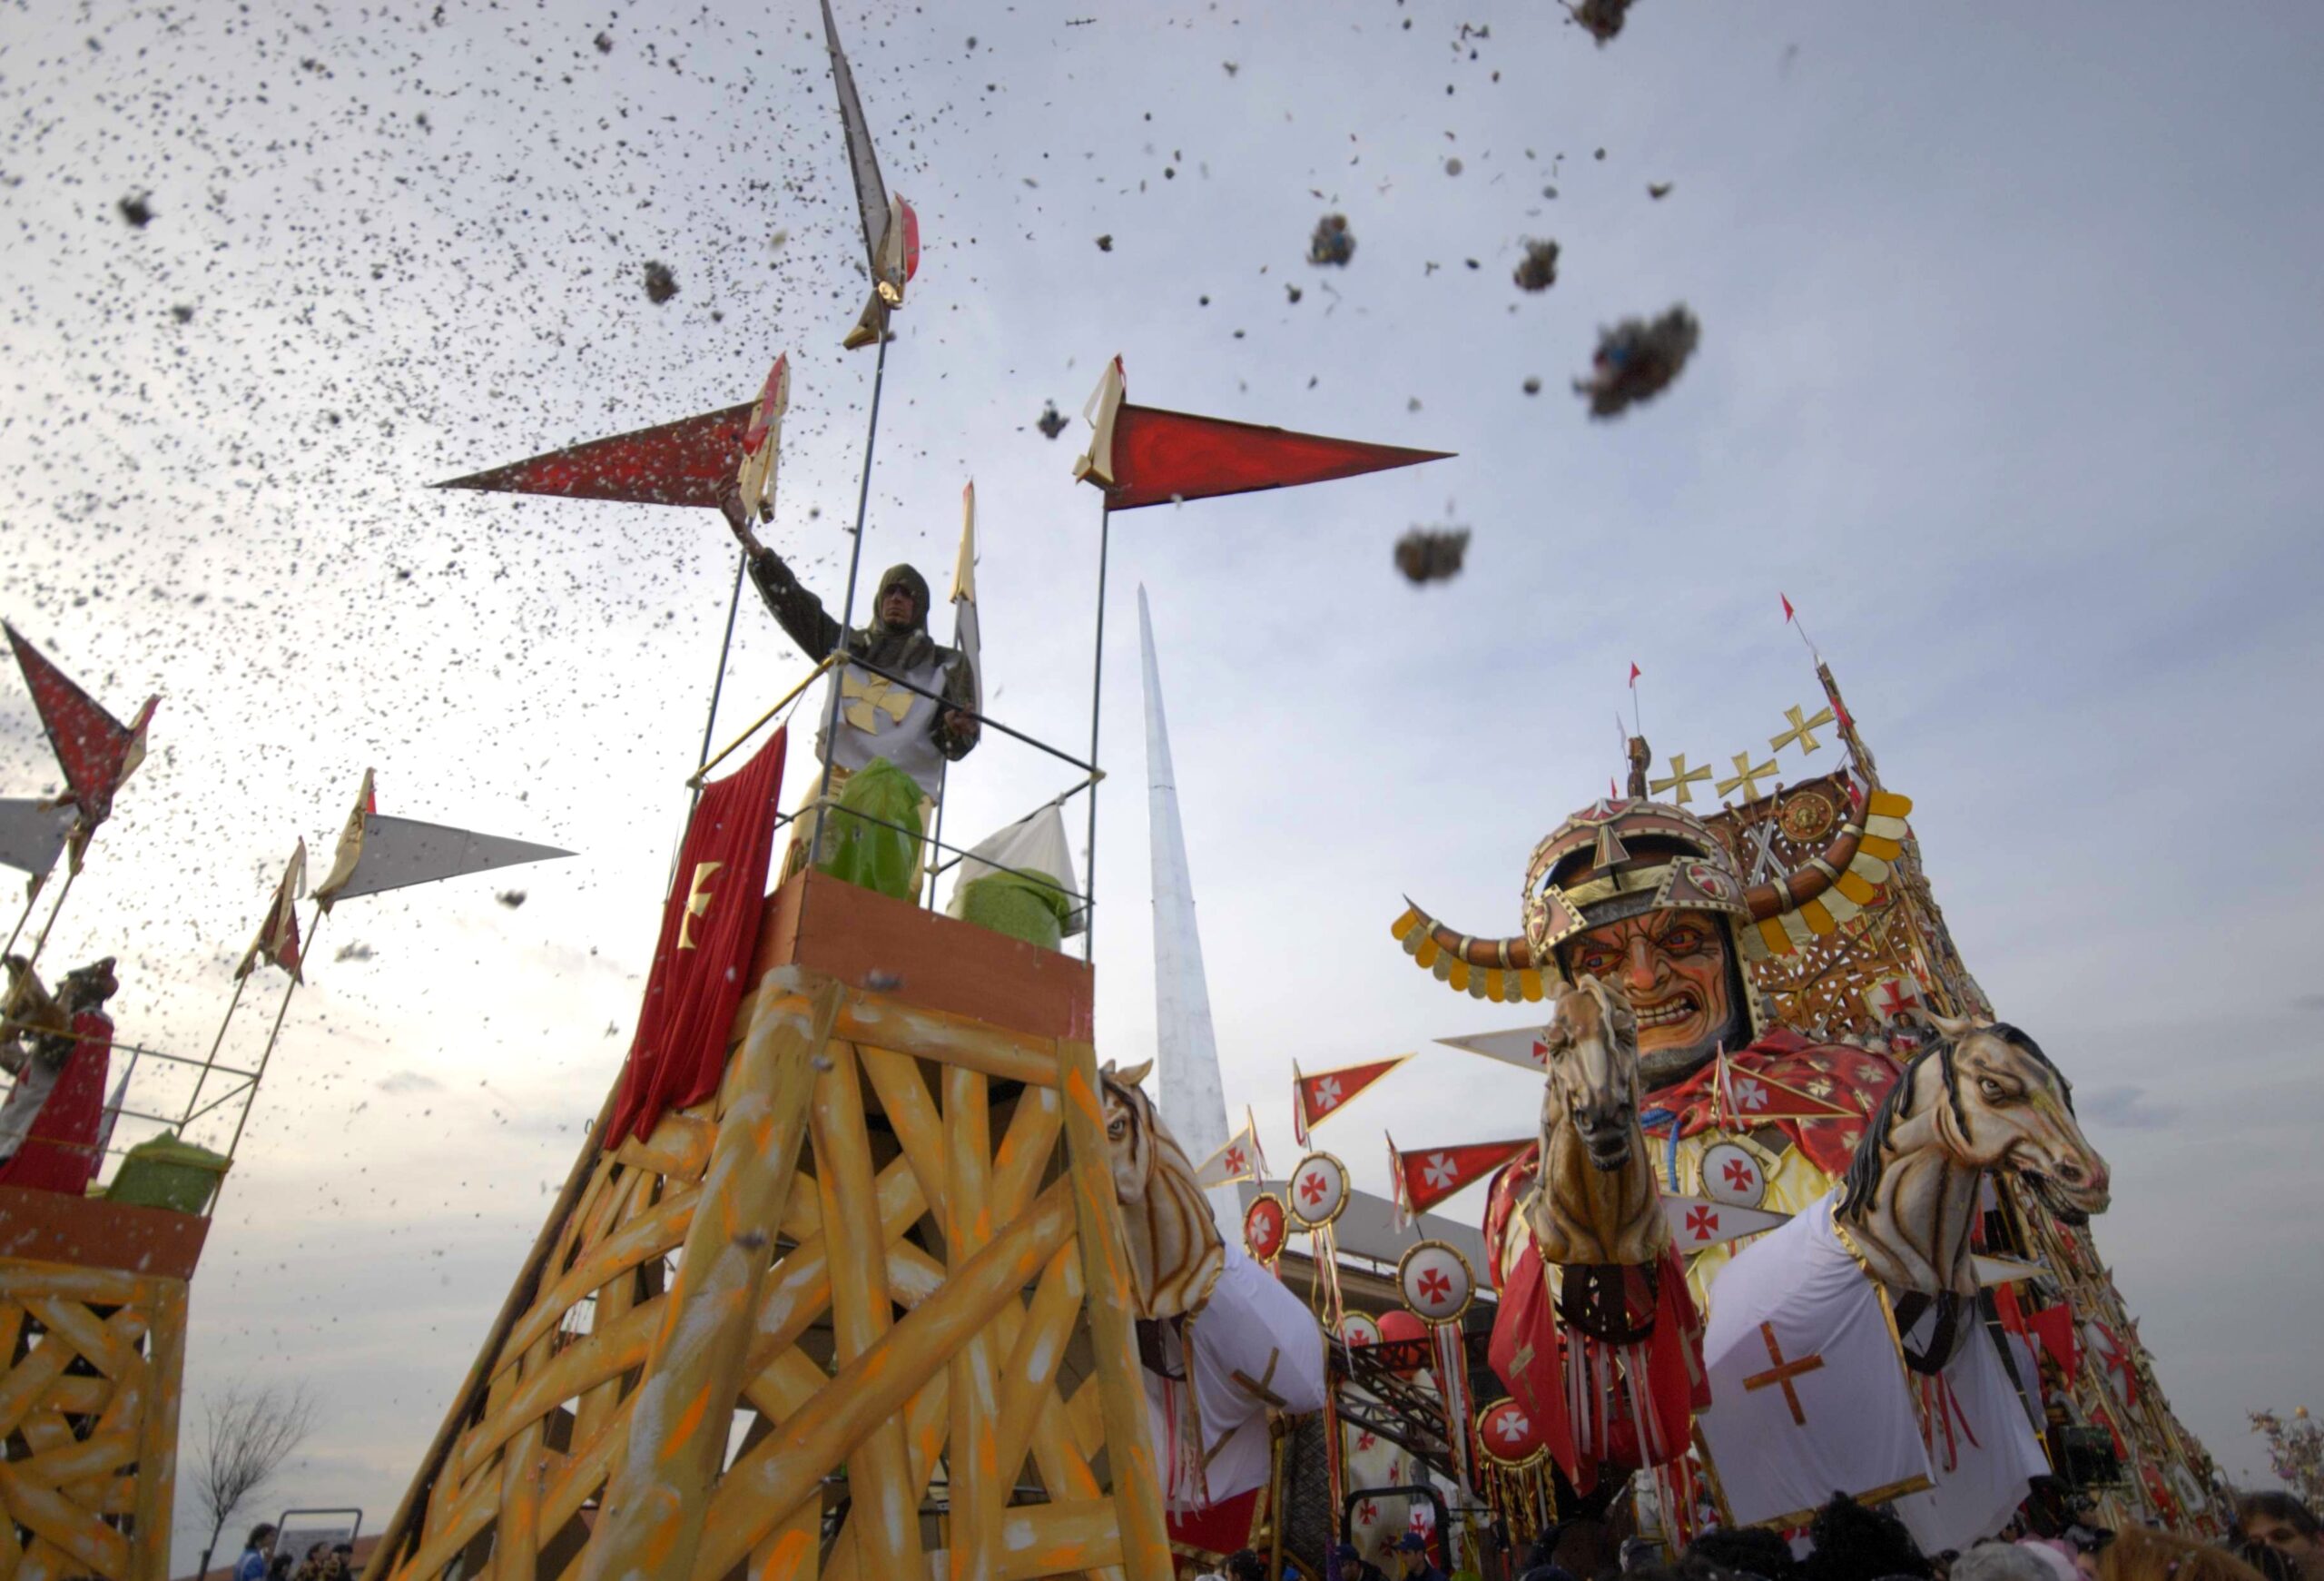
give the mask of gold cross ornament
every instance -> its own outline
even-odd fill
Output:
[[[883,677],[862,674],[851,668],[842,678],[843,717],[849,726],[868,735],[877,735],[881,727],[877,716],[884,711],[892,722],[901,724],[910,712],[915,694],[895,686]]]
[[[1811,733],[1814,728],[1834,725],[1836,717],[1829,707],[1821,710],[1812,717],[1803,718],[1803,708],[1794,705],[1784,711],[1791,729],[1770,738],[1770,751],[1778,751],[1787,745],[1797,742],[1803,754],[1811,754],[1820,748],[1821,744]]]
[[[1649,782],[1649,792],[1656,795],[1676,788],[1676,803],[1685,806],[1690,800],[1690,784],[1710,780],[1713,771],[1707,766],[1689,768],[1686,754],[1674,755],[1670,761],[1671,776]]]
[[[1755,767],[1750,765],[1748,752],[1739,752],[1732,756],[1732,765],[1737,772],[1732,777],[1716,782],[1716,792],[1722,797],[1727,797],[1741,786],[1746,803],[1760,799],[1760,793],[1756,782],[1757,776],[1774,775],[1777,766],[1772,760]]]
[[[682,951],[698,947],[691,936],[692,922],[697,918],[705,918],[715,894],[704,886],[726,864],[717,861],[697,863],[691,883],[681,924],[681,932],[677,948]]]

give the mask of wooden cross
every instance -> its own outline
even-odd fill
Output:
[[[1795,1424],[1805,1426],[1804,1411],[1792,1380],[1802,1374],[1822,1369],[1824,1363],[1821,1357],[1813,1355],[1787,1362],[1782,1356],[1771,1323],[1763,1320],[1758,1326],[1772,1365],[1770,1370],[1746,1378],[1743,1384],[1748,1393],[1774,1385],[1780,1388]]]
[[[1797,705],[1786,709],[1785,714],[1791,729],[1770,738],[1770,751],[1778,751],[1786,745],[1797,742],[1804,755],[1813,753],[1820,748],[1821,744],[1811,733],[1814,728],[1835,724],[1835,716],[1829,707],[1821,710],[1811,718],[1803,718],[1803,709]]]
[[[1690,801],[1689,785],[1712,778],[1712,770],[1707,766],[1689,768],[1686,754],[1681,753],[1674,756],[1670,761],[1671,776],[1650,782],[1649,792],[1656,795],[1675,788],[1677,804],[1683,805]]]
[[[1758,776],[1773,776],[1777,766],[1772,760],[1755,767],[1750,766],[1748,752],[1738,752],[1733,756],[1732,764],[1737,772],[1733,777],[1717,782],[1715,790],[1722,797],[1728,796],[1738,787],[1742,787],[1746,802],[1758,801],[1761,796],[1756,782]]]

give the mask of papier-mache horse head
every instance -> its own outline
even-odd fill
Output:
[[[1637,1020],[1627,996],[1612,984],[1585,973],[1556,993],[1553,1017],[1541,1035],[1546,1068],[1537,1182],[1525,1208],[1525,1221],[1541,1255],[1552,1264],[1635,1267],[1654,1261],[1668,1244],[1669,1233],[1639,1120],[1640,1064]]]
[[[1199,1310],[1225,1266],[1225,1250],[1211,1206],[1196,1179],[1196,1170],[1166,1127],[1139,1084],[1151,1070],[1151,1061],[1118,1072],[1110,1061],[1099,1072],[1103,1107],[1116,1196],[1121,1213],[1138,1317],[1149,1319],[1173,1318]]]
[[[1942,1038],[1908,1065],[1875,1116],[1847,1170],[1837,1212],[1876,1278],[1897,1289],[1967,1293],[1975,1288],[1968,1239],[1977,1203],[1977,1178],[1988,1170],[2015,1172],[2046,1209],[2069,1224],[2082,1224],[2109,1205],[2111,1177],[2106,1162],[2083,1134],[2073,1111],[2071,1084],[2030,1036],[2008,1023],[1932,1015]]]

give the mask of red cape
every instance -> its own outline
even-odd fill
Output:
[[[95,1143],[101,1129],[113,1023],[101,1012],[83,1011],[70,1023],[77,1044],[33,1122],[29,1135],[15,1155],[0,1167],[0,1184],[48,1191],[82,1196],[102,1163]]]
[[[1845,1045],[1816,1044],[1790,1030],[1777,1027],[1727,1062],[1732,1074],[1760,1076],[1822,1102],[1855,1111],[1860,1118],[1772,1119],[1760,1122],[1775,1125],[1826,1174],[1844,1174],[1869,1120],[1896,1082],[1900,1067],[1887,1056]],[[1711,1128],[1721,1114],[1715,1088],[1716,1061],[1678,1083],[1646,1094],[1645,1110],[1664,1110],[1674,1115],[1680,1137],[1690,1137]],[[1730,1108],[1724,1113],[1722,1129],[1739,1129]],[[1649,1124],[1649,1130],[1662,1133],[1664,1127]]]

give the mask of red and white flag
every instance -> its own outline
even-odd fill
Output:
[[[1855,1110],[1832,1101],[1817,1097],[1758,1072],[1738,1071],[1722,1052],[1717,1059],[1721,1117],[1757,1123],[1779,1120],[1845,1119],[1859,1120],[1864,1117]]]
[[[1500,1141],[1399,1151],[1391,1138],[1389,1144],[1401,1227],[1469,1186],[1489,1179],[1499,1168],[1539,1146],[1539,1137],[1532,1136]]]
[[[300,839],[251,943],[234,973],[238,980],[247,978],[261,962],[288,970],[295,980],[303,982],[300,937],[296,915],[296,903],[305,892],[307,855],[304,841]]]
[[[1659,1200],[1676,1247],[1683,1255],[1777,1227],[1787,1221],[1791,1215],[1704,1198],[1666,1194]]]
[[[1304,1148],[1308,1144],[1309,1130],[1337,1112],[1355,1096],[1411,1057],[1407,1053],[1384,1061],[1357,1064],[1310,1075],[1302,1073],[1295,1062],[1294,1119],[1295,1141]]]
[[[1196,1169],[1196,1181],[1206,1189],[1257,1178],[1265,1161],[1259,1148],[1254,1119],[1246,1112],[1246,1123]]]
[[[68,785],[68,799],[77,811],[77,823],[70,839],[70,861],[77,872],[90,838],[110,813],[113,797],[144,758],[146,728],[159,703],[158,696],[147,698],[129,725],[122,725],[10,626],[4,627]]]
[[[1544,1029],[1540,1023],[1502,1032],[1442,1038],[1433,1041],[1446,1046],[1453,1047],[1522,1069],[1538,1075],[1547,1072],[1547,1044],[1541,1040]]]

